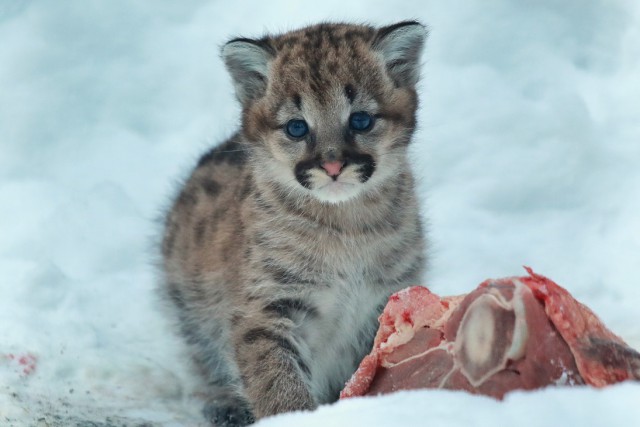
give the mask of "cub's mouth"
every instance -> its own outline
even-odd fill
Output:
[[[376,170],[376,163],[373,156],[365,153],[345,152],[340,156],[333,156],[329,159],[319,156],[299,162],[294,169],[295,178],[301,186],[308,190],[321,201],[332,202],[344,201],[353,197],[361,191],[361,185],[367,182]]]

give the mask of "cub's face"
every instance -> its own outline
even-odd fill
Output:
[[[327,203],[344,202],[379,186],[399,172],[405,162],[406,150],[415,126],[416,96],[415,87],[418,77],[419,56],[426,34],[424,27],[413,21],[379,29],[363,26],[321,24],[277,37],[258,40],[235,39],[223,47],[223,57],[234,79],[238,97],[243,105],[243,129],[246,139],[252,144],[253,162],[258,177],[273,183],[291,195],[308,195]]]

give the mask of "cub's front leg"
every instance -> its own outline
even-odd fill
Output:
[[[300,344],[292,332],[294,323],[288,318],[263,316],[253,317],[247,316],[239,319],[234,326],[234,341],[237,361],[246,393],[257,419],[284,412],[314,409],[317,405],[309,390],[308,382],[311,374],[308,364],[302,356]]]

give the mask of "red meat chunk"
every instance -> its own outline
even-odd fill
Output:
[[[562,287],[527,268],[528,276],[485,281],[467,295],[441,298],[422,287],[408,288],[391,296],[380,319],[380,324],[372,352],[364,358],[356,372],[341,393],[341,398],[388,393],[399,390],[422,388],[438,388],[462,390],[502,398],[507,392],[517,389],[529,390],[552,385],[578,385],[587,384],[599,387],[629,379],[640,380],[640,354],[607,329],[591,310],[577,301]]]

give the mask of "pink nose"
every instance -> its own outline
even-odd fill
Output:
[[[334,177],[338,176],[339,175],[344,164],[343,162],[338,161],[335,161],[331,162],[326,162],[321,165],[324,170],[326,171],[329,176]]]

